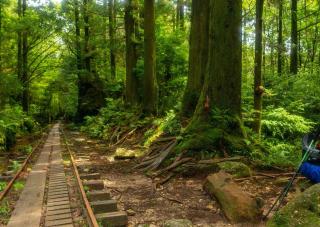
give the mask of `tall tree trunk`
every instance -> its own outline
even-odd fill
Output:
[[[126,86],[125,95],[127,104],[134,105],[138,104],[138,79],[135,70],[137,64],[138,58],[136,38],[135,39],[137,26],[135,19],[135,16],[137,4],[136,0],[127,0],[125,12],[125,21],[126,43]]]
[[[115,41],[116,23],[116,13],[115,8],[116,0],[109,0],[109,30],[110,48],[110,59],[111,75],[111,79],[114,80],[115,80],[116,76],[116,64],[115,45]]]
[[[75,42],[76,54],[77,67],[78,73],[77,71],[78,77],[78,79],[80,79],[80,75],[82,67],[82,61],[81,50],[81,46],[80,39],[81,41],[80,23],[79,8],[79,4],[78,0],[74,0],[74,10],[75,28],[75,32],[76,38]]]
[[[89,1],[91,0],[83,0],[83,10],[84,28],[84,67],[87,71],[87,73],[90,73],[91,71],[91,56],[89,43],[90,35],[89,15],[88,8],[89,10]]]
[[[182,115],[186,117],[191,117],[193,114],[200,96],[207,68],[208,54],[209,30],[209,4],[210,0],[193,0],[192,3],[191,28],[190,35],[189,64],[189,73],[187,85],[184,95],[182,106]]]
[[[28,76],[28,35],[26,30],[25,27],[22,33],[22,77],[23,87],[22,102],[22,106],[24,111],[27,112],[29,111],[29,84],[30,84]],[[22,5],[22,14],[24,18],[27,7],[27,1],[25,0],[23,0]]]
[[[283,4],[282,0],[279,0],[279,4],[278,19],[278,74],[280,75],[282,74],[283,58],[283,23]]]
[[[290,72],[293,74],[297,74],[298,72],[298,37],[297,18],[297,0],[292,0],[291,3],[291,47],[290,66]]]
[[[177,1],[176,18],[176,27],[182,29],[183,31],[184,27],[184,16],[185,18],[184,13],[185,15],[184,10],[184,0],[179,0]]]
[[[3,6],[2,4],[4,3],[0,2],[0,75],[2,72],[2,41],[3,37],[2,32],[2,24],[3,10]],[[0,106],[1,108],[1,104],[0,102]]]
[[[84,25],[84,35],[83,54],[81,55],[81,59],[83,62],[79,76],[80,76],[78,83],[78,110],[77,117],[80,122],[87,115],[93,115],[97,114],[99,110],[104,104],[104,96],[102,84],[92,64],[93,54],[94,47],[90,41],[91,37],[90,28],[90,11],[92,0],[83,0],[83,6],[82,10],[83,14],[82,14]],[[80,35],[80,26],[78,32],[78,35]]]
[[[156,73],[155,67],[156,69],[155,36],[155,4],[154,0],[145,0],[144,3],[144,48],[145,52],[144,61],[144,86],[143,103],[143,107],[145,114],[157,114],[158,91]]]
[[[263,36],[262,38],[263,24],[263,8],[264,0],[257,0],[256,3],[256,13],[255,36],[255,56],[254,79],[254,105],[255,117],[254,122],[253,129],[259,136],[261,132],[261,124],[262,102],[262,96],[264,91],[262,83],[262,42]]]
[[[241,82],[242,60],[242,51],[241,32],[242,18],[241,14],[242,4],[242,0],[210,0],[209,44],[208,47],[209,52],[208,67],[203,88],[194,114],[191,121],[185,131],[188,136],[180,143],[178,149],[183,151],[186,150],[199,150],[211,148],[216,151],[217,150],[225,151],[226,147],[233,147],[236,141],[246,146],[242,141],[244,134],[241,125]],[[214,119],[215,115],[219,118]],[[230,123],[225,124],[226,120]]]
[[[19,29],[17,33],[17,74],[20,81],[22,82],[22,32],[20,28]],[[22,20],[22,0],[18,0],[18,4],[17,9],[19,20]]]

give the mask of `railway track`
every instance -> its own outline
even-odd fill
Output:
[[[104,182],[100,178],[100,174],[96,173],[80,173],[76,163],[76,157],[69,147],[67,142],[64,136],[62,144],[60,136],[60,124],[55,124],[51,130],[47,139],[42,148],[37,161],[33,166],[31,171],[28,176],[25,186],[17,202],[9,220],[8,227],[28,226],[32,227],[39,226],[44,227],[59,226],[63,227],[80,226],[91,226],[95,227],[102,226],[126,226],[128,222],[127,214],[123,211],[119,211],[117,207],[117,201],[112,199],[109,192],[104,186]],[[13,180],[7,191],[0,196],[4,198],[10,190],[15,180],[19,178],[19,172]],[[30,154],[25,161],[27,164],[32,154]],[[21,172],[25,167],[23,165]]]

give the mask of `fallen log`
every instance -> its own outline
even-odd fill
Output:
[[[211,196],[217,199],[226,217],[233,223],[244,222],[250,221],[251,222],[256,222],[260,219],[262,214],[261,205],[257,200],[253,198],[247,193],[241,190],[241,188],[232,180],[232,176],[224,172],[220,171],[219,173],[209,175],[206,180],[204,186],[204,190]]]

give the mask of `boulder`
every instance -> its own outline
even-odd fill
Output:
[[[227,161],[228,162],[223,162],[218,164],[219,168],[227,173],[231,174],[233,177],[238,178],[249,177],[252,175],[251,170],[247,165],[241,162]]]
[[[267,222],[267,226],[270,227],[283,226],[281,227],[302,226],[320,226],[320,184],[316,184],[307,189],[302,193],[298,195],[293,199],[286,205],[281,209]]]
[[[256,222],[260,220],[262,213],[261,207],[261,203],[250,195],[242,190],[237,184],[232,181],[232,176],[224,171],[219,172],[208,176],[204,185],[204,190],[211,196],[217,199],[225,215],[230,221],[234,223],[243,222]]]
[[[193,225],[191,221],[187,219],[170,219],[172,220],[168,220],[164,222],[163,227],[192,227]]]

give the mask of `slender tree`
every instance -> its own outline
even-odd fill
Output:
[[[283,56],[283,36],[283,4],[282,0],[279,0],[278,18],[278,74],[280,75],[282,74]]]
[[[22,76],[23,89],[22,100],[22,106],[24,111],[27,112],[29,111],[29,86],[28,69],[28,34],[26,28],[24,28],[22,34]],[[23,0],[22,5],[22,16],[25,17],[25,15],[27,7],[27,1],[25,0]]]
[[[82,61],[81,44],[81,40],[80,21],[79,8],[79,4],[78,0],[74,0],[74,11],[75,29],[75,37],[76,35],[75,43],[76,55],[78,75],[78,79],[80,79],[80,75],[82,67]]]
[[[126,4],[125,15],[125,21],[126,43],[126,90],[125,94],[127,104],[132,105],[136,105],[138,102],[138,80],[135,69],[137,64],[138,58],[137,48],[136,33],[137,25],[134,14],[136,11],[137,4],[136,0],[127,0]]]
[[[17,34],[17,75],[21,82],[22,79],[22,31],[19,27]],[[18,0],[17,9],[18,17],[21,22],[22,19],[22,0]]]
[[[115,11],[116,0],[109,0],[108,13],[109,11],[109,33],[110,51],[110,59],[111,75],[111,79],[114,80],[115,80],[116,76],[116,64],[115,45],[116,45],[115,41],[116,23],[116,9]]]
[[[176,27],[182,29],[183,31],[185,24],[184,26],[185,22],[185,14],[184,16],[185,12],[184,9],[185,3],[184,5],[184,0],[179,0],[177,1],[176,16]]]
[[[143,107],[145,114],[157,114],[158,89],[157,85],[156,70],[155,72],[156,65],[155,42],[155,4],[154,0],[145,0],[144,3],[144,62],[144,82]]]
[[[0,5],[0,75],[2,71],[2,41],[3,37],[2,32],[2,25],[3,9],[3,4],[1,0]]]
[[[209,0],[197,1],[199,0],[193,0],[192,3],[191,28],[190,35],[189,64],[189,72],[186,90],[185,91],[182,106],[182,115],[188,117],[192,116],[197,104],[202,89],[207,66],[208,54],[209,28]]]
[[[254,122],[253,129],[259,136],[261,132],[261,124],[262,102],[262,96],[264,91],[262,83],[262,42],[263,36],[262,38],[263,30],[263,8],[264,0],[257,0],[256,3],[256,13],[255,36],[255,56],[254,79],[254,102],[255,118]]]
[[[87,73],[90,73],[91,71],[91,55],[89,43],[90,37],[90,33],[89,14],[89,5],[91,0],[83,0],[83,11],[84,29],[84,66],[87,71]]]
[[[297,0],[292,0],[291,3],[291,45],[290,64],[290,72],[293,74],[297,74],[298,72],[298,30],[297,21],[298,23],[297,16]]]

